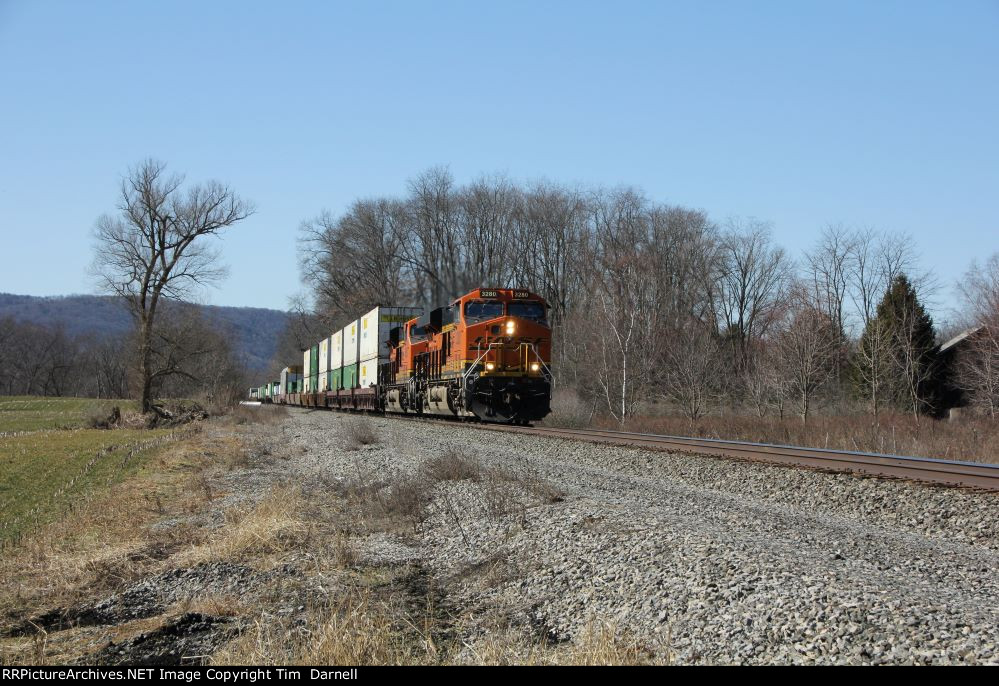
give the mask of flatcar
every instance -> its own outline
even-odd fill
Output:
[[[378,307],[304,351],[302,367],[285,367],[281,379],[296,378],[296,383],[277,383],[269,395],[271,402],[315,407],[346,409],[524,424],[544,418],[550,411],[551,385],[551,330],[547,320],[547,306],[543,298],[526,290],[503,288],[479,288],[425,314],[418,308]]]

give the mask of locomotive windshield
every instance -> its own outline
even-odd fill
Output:
[[[425,329],[414,324],[410,328],[409,332],[410,342],[420,342],[426,340],[427,336]]]
[[[500,301],[473,301],[465,304],[465,318],[466,322],[471,323],[478,322],[503,316],[503,303]]]
[[[546,325],[546,315],[544,306],[536,302],[510,302],[508,306],[508,315],[532,320]]]

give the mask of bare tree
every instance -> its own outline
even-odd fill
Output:
[[[816,303],[804,285],[798,285],[792,293],[784,322],[775,335],[775,344],[778,359],[789,390],[797,400],[798,414],[803,422],[807,422],[817,393],[833,374],[840,337],[833,322],[823,308],[823,304]]]
[[[326,211],[314,219],[304,222],[301,227],[302,267],[303,277],[314,295],[316,312],[326,318],[327,328],[337,328],[361,311],[380,304],[395,303],[417,297],[403,263],[406,211],[402,202],[382,199],[355,202],[345,214],[339,218]]]
[[[866,401],[870,412],[876,419],[879,415],[882,409],[890,403],[893,396],[892,361],[891,351],[892,347],[892,332],[888,322],[873,316],[868,323],[854,353],[854,363],[853,368],[860,397]]]
[[[125,398],[128,390],[128,366],[126,358],[121,354],[120,345],[117,341],[110,338],[106,338],[97,342],[91,350],[91,364],[93,369],[94,393],[98,398]]]
[[[403,257],[407,264],[425,285],[426,299],[423,304],[428,307],[442,304],[449,298],[459,294],[461,280],[458,268],[462,262],[454,257],[460,254],[462,237],[458,224],[454,180],[447,168],[439,167],[427,170],[409,183],[410,196],[408,204],[411,217],[410,239],[404,242],[405,250]]]
[[[875,314],[876,306],[899,274],[915,274],[918,258],[911,237],[903,233],[887,233],[868,228],[854,232],[852,236],[842,237],[848,248],[847,270],[848,294],[854,305],[862,327],[866,327]],[[923,292],[933,287],[932,280],[929,274],[923,272],[912,279],[917,291]]]
[[[791,273],[791,265],[783,249],[772,244],[770,228],[765,224],[756,221],[740,222],[732,220],[721,242],[721,263],[719,281],[718,304],[726,332],[732,342],[736,368],[741,370],[746,366],[750,347],[754,340],[763,336],[780,313],[780,307]]]
[[[972,404],[978,406],[994,420],[999,414],[999,251],[990,256],[983,267],[973,262],[960,285],[965,307],[966,325],[972,330],[963,347],[958,353],[957,380],[961,388],[967,393]]]
[[[824,229],[817,245],[805,255],[806,277],[812,292],[811,296],[815,303],[832,323],[835,332],[839,341],[833,360],[835,379],[840,382],[846,364],[848,347],[846,337],[849,325],[847,321],[847,304],[851,265],[850,258],[855,251],[854,244],[856,237],[841,225],[830,225]]]
[[[779,371],[779,363],[769,340],[762,340],[755,343],[750,349],[747,363],[741,371],[739,377],[744,395],[749,400],[759,417],[764,417],[771,405],[776,405],[780,385],[777,381],[782,381],[784,377]]]
[[[917,305],[912,305],[901,310],[895,338],[891,350],[898,378],[901,382],[908,407],[917,422],[922,412],[934,410],[936,401],[934,383],[938,370],[932,325],[928,315]]]
[[[482,177],[461,190],[457,195],[456,211],[458,224],[462,237],[459,253],[453,257],[460,262],[460,274],[455,277],[461,291],[466,291],[484,285],[525,285],[515,282],[516,264],[522,257],[518,245],[511,240],[521,199],[521,192],[506,177],[499,176],[491,178]]]
[[[964,350],[960,351],[957,364],[957,380],[961,388],[968,394],[971,404],[978,407],[994,420],[999,416],[999,317],[990,323],[980,327],[971,333]]]
[[[692,423],[706,414],[722,393],[722,380],[725,375],[725,361],[718,342],[711,332],[698,322],[693,322],[688,326],[675,331],[670,337],[670,343],[666,355],[666,369],[664,384],[667,397],[679,406],[684,414]]]
[[[653,263],[649,249],[648,216],[644,198],[632,190],[623,189],[595,198],[593,205],[595,232],[594,254],[588,258],[593,265],[592,302],[598,316],[594,334],[599,356],[597,379],[610,413],[621,422],[631,415],[638,401],[647,394],[664,342],[661,332],[663,327],[661,302],[656,297],[658,285],[651,267]]]
[[[0,322],[0,387],[7,389],[7,395],[11,394],[10,390],[12,386],[13,379],[13,375],[10,369],[10,354],[15,333],[15,328],[16,324],[13,318],[9,317],[4,317]]]
[[[97,220],[94,269],[104,290],[124,298],[137,325],[138,380],[141,409],[146,413],[152,409],[153,381],[154,329],[161,300],[179,299],[224,277],[226,271],[218,262],[218,253],[208,240],[252,214],[254,208],[226,186],[214,181],[182,190],[183,176],[166,175],[166,164],[148,159],[131,170],[121,184],[118,216],[105,215]]]
[[[571,308],[584,299],[585,287],[584,270],[581,266],[580,256],[587,253],[590,233],[587,223],[588,207],[586,201],[579,193],[549,184],[537,184],[524,193],[516,220],[515,244],[522,249],[516,257],[518,282],[532,288],[549,302],[551,323],[556,326],[562,322]]]
[[[964,301],[965,314],[967,318],[967,326],[973,326],[988,322],[999,314],[999,251],[989,257],[985,264],[980,266],[977,262],[973,262],[959,285],[959,290]]]
[[[849,282],[850,256],[855,251],[854,244],[855,237],[841,225],[830,225],[823,230],[819,242],[806,256],[807,274],[815,301],[822,309],[839,331],[846,332],[846,320],[845,306]]]

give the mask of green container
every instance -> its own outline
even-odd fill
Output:
[[[317,344],[310,349],[310,392],[318,392],[319,388],[318,380],[319,382],[319,345]]]
[[[338,368],[327,372],[328,376],[327,380],[328,388],[332,391],[340,390],[342,386],[342,368]]]
[[[359,384],[359,368],[357,363],[350,365],[345,365],[342,369],[342,385],[344,389],[351,389],[356,388]]]

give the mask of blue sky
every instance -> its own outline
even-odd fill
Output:
[[[257,204],[259,213],[227,235],[223,250],[232,275],[207,297],[212,303],[282,308],[299,286],[296,261],[298,225],[324,208],[339,211],[356,197],[403,193],[407,179],[433,165],[448,164],[459,182],[498,171],[520,181],[543,178],[585,185],[635,185],[652,198],[704,209],[719,223],[732,215],[772,221],[776,238],[794,255],[812,244],[823,225],[837,223],[908,232],[945,287],[937,311],[943,315],[952,285],[972,261],[999,249],[999,2],[992,0],[867,2],[721,2],[352,2],[65,2],[0,0],[0,291],[43,295],[89,292],[90,231],[97,216],[114,208],[118,180],[128,167],[148,155],[162,159],[194,181],[217,177]]]

